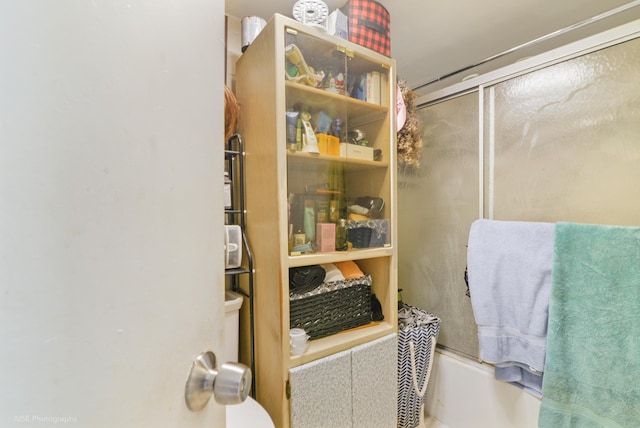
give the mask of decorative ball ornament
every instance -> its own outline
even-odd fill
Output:
[[[321,0],[298,0],[293,7],[292,13],[294,18],[298,21],[307,25],[323,28],[326,28],[324,23],[328,15],[328,7],[326,3]]]

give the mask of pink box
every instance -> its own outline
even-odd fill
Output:
[[[318,248],[317,252],[328,252],[335,251],[335,223],[318,223],[316,226],[316,237]]]

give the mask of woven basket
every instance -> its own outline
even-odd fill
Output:
[[[413,380],[414,369],[419,388],[426,390],[429,376],[429,363],[432,359],[432,351],[435,347],[440,328],[441,321],[437,316],[418,308],[404,304],[404,308],[411,308],[420,314],[420,326],[407,327],[399,317],[398,346],[398,423],[397,428],[413,428],[418,427],[420,423],[423,403],[425,397],[420,395],[416,390]],[[412,360],[410,348],[412,342],[415,350],[414,358]]]
[[[354,248],[368,248],[370,243],[371,238],[372,228],[364,226],[366,227],[359,227],[347,230],[347,240],[352,243]]]
[[[384,246],[387,242],[388,238],[388,223],[386,219],[371,219],[367,220],[349,220],[347,223],[347,240],[352,243],[353,248],[367,248]]]
[[[324,337],[352,328],[367,324],[371,321],[371,275],[366,275],[365,277],[351,280],[324,284],[317,289],[304,295],[290,294],[290,328],[303,328],[312,340]]]

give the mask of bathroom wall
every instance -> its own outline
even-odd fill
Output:
[[[631,225],[640,223],[640,143],[640,84],[640,38],[631,40],[476,88],[470,92],[435,102],[418,111],[424,126],[424,143],[423,166],[418,170],[400,172],[399,202],[400,258],[399,282],[405,301],[435,313],[442,318],[440,344],[473,357],[478,355],[475,325],[463,278],[466,261],[466,242],[471,221],[479,217],[507,220],[562,221]]]

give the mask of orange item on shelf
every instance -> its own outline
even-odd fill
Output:
[[[341,271],[346,280],[349,280],[364,277],[365,275],[360,269],[356,263],[352,261],[346,261],[342,262],[338,262],[334,263],[337,268]]]

